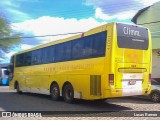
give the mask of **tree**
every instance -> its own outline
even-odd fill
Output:
[[[0,60],[2,60],[2,57],[4,60],[5,56],[5,53],[9,52],[12,48],[18,45],[18,42],[19,44],[21,40],[18,34],[14,32],[11,28],[10,24],[8,22],[5,18],[0,16],[0,58],[1,58]]]

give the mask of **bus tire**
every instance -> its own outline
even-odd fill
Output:
[[[21,90],[20,92],[19,83],[17,81],[15,84],[16,92],[19,94],[23,93],[22,92]]]
[[[151,93],[150,96],[151,100],[156,103],[160,102],[160,93],[156,91],[155,91]]]
[[[66,84],[64,88],[63,93],[64,101],[68,103],[73,103],[74,99],[74,90],[72,85],[70,84]]]
[[[50,94],[52,99],[52,100],[56,101],[59,100],[60,96],[60,92],[59,87],[57,83],[53,83],[51,86]]]

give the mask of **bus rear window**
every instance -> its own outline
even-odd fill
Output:
[[[121,48],[137,49],[143,50],[147,50],[148,48],[148,43],[149,45],[148,38],[148,30],[145,28],[132,25],[123,24],[119,23],[117,23],[117,37],[118,47]]]

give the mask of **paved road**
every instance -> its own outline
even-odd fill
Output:
[[[0,86],[0,111],[64,111],[81,111],[82,113],[83,114],[75,113],[77,114],[72,114],[70,115],[77,116],[105,116],[110,115],[117,116],[122,115],[126,116],[126,114],[130,114],[137,111],[160,111],[160,103],[152,103],[149,99],[133,97],[118,98],[114,99],[109,99],[105,102],[103,103],[99,103],[91,101],[80,100],[76,100],[76,103],[72,104],[65,103],[61,97],[61,101],[52,101],[49,96],[45,95],[33,94],[26,93],[20,94],[18,94],[14,91],[10,91],[8,87]]]

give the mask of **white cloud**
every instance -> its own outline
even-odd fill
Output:
[[[7,8],[7,11],[15,15],[15,16],[19,16],[20,17],[16,19],[21,19],[19,18],[24,19],[29,19],[30,18],[28,14],[23,12],[22,11],[11,8]]]
[[[12,51],[8,53],[4,53],[3,51],[4,57],[5,58],[0,58],[0,63],[9,63],[11,57],[15,52],[16,54],[16,51]]]
[[[1,0],[1,1],[0,5],[1,4],[5,6],[12,7],[19,7],[20,6],[19,3],[14,3],[13,1],[9,0]]]
[[[100,4],[104,3],[104,1],[98,0],[85,0],[84,4],[88,6],[92,6],[91,5],[96,7],[102,5]]]
[[[0,58],[0,61],[5,60],[2,58]]]
[[[10,18],[10,21],[22,21],[28,19],[30,19],[30,14],[24,12],[22,8],[21,10],[21,3],[19,3],[23,1],[22,0],[18,1],[20,0],[13,0],[15,1],[11,0],[1,0],[0,2],[0,6],[2,13],[6,15],[6,16]]]
[[[115,0],[109,1],[105,0],[107,1],[99,0],[85,0],[85,3],[84,4],[88,6],[92,5],[93,6],[97,8],[98,7],[102,6],[105,7],[103,6],[107,7],[107,5],[110,5],[120,7],[119,5],[123,5],[121,6],[127,8],[131,6],[129,5],[134,5],[134,7],[142,5],[141,6],[141,7],[148,6],[149,6],[155,3],[160,1],[160,0],[125,0],[121,1],[123,0],[119,1]],[[128,5],[128,6],[125,4],[126,2]]]
[[[4,63],[8,63],[12,55],[18,52],[20,49],[18,50],[15,49],[9,52],[10,53],[5,53],[2,51],[5,56],[4,57],[6,58],[2,59],[4,58],[0,58],[0,62]],[[21,50],[24,50],[29,49],[33,47],[34,47],[34,46],[26,44],[22,44],[21,46]]]
[[[122,0],[124,1],[120,0],[119,1],[115,0],[110,1],[106,0],[102,1],[103,0],[86,0],[85,3],[85,5],[93,6],[95,9],[95,17],[103,20],[110,20],[114,19],[123,20],[129,19],[133,17],[137,11],[143,8],[151,5],[159,1],[160,1],[160,0]]]
[[[146,6],[149,6],[155,3],[160,1],[160,0],[137,0],[135,1],[140,2]]]
[[[6,57],[9,58],[14,54],[17,52],[12,51],[10,52],[5,54]]]
[[[44,16],[37,19],[29,20],[19,23],[13,23],[12,25],[14,30],[25,33],[28,32],[29,32],[36,36],[49,35],[61,34],[68,33],[80,32],[84,32],[99,25],[104,24],[99,22],[93,18],[83,19],[77,20],[76,18],[68,19],[60,18],[56,17]],[[37,38],[45,41],[42,42],[51,41],[57,39],[62,39],[60,38],[68,37],[68,35],[66,36],[57,36],[49,37]],[[70,34],[69,36],[71,36]]]
[[[96,18],[99,18],[105,20],[110,20],[114,19],[123,20],[131,18],[135,15],[136,11],[132,10],[133,11],[127,11],[118,13],[114,15],[108,15],[103,12],[101,8],[96,8],[95,15]]]
[[[30,49],[30,48],[34,47],[34,46],[26,44],[22,44],[21,47],[22,50]]]

